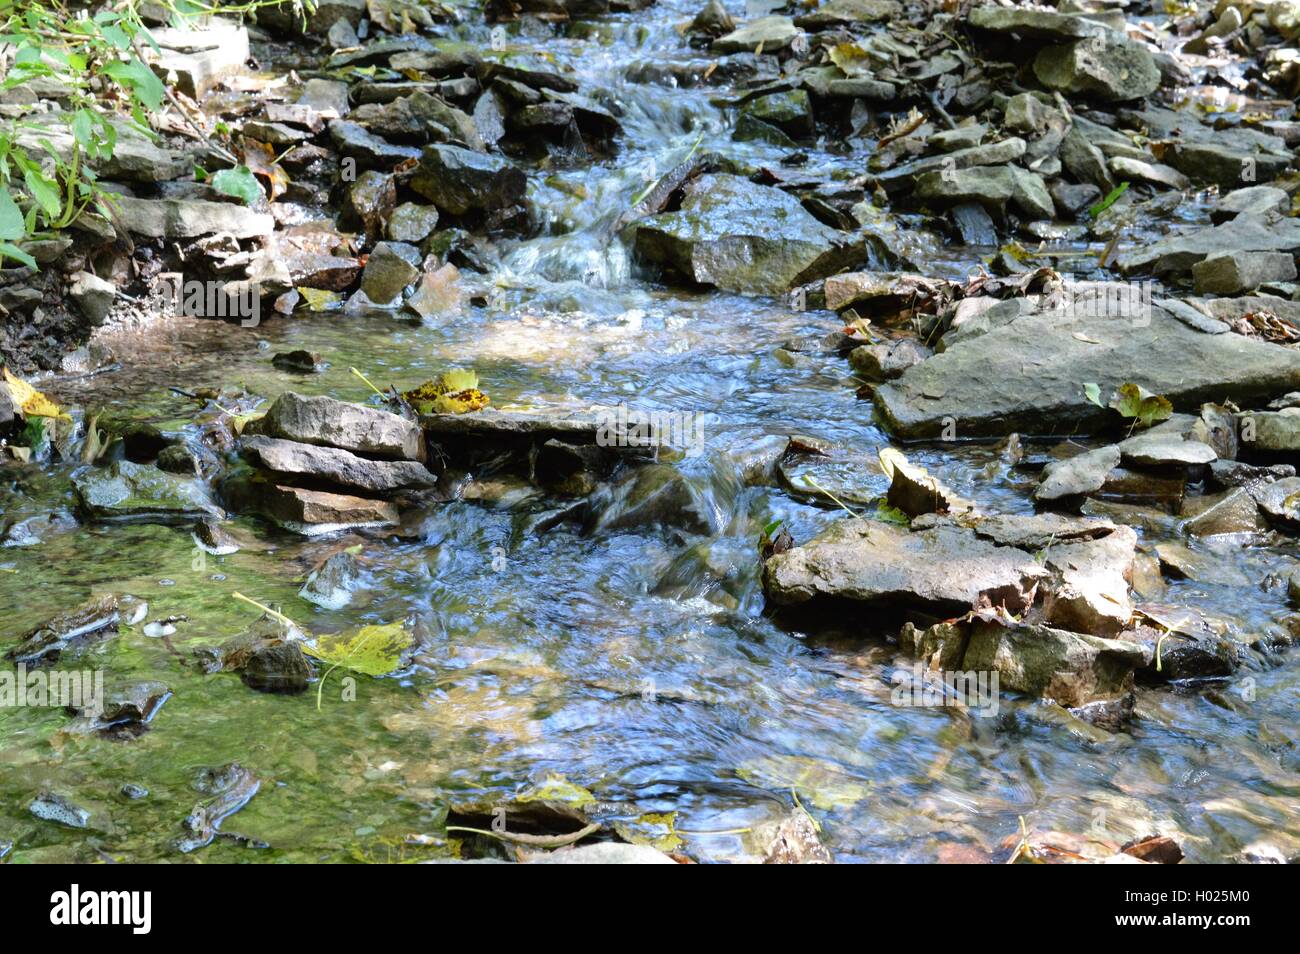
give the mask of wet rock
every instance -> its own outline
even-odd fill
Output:
[[[723,54],[752,52],[759,48],[764,53],[777,53],[791,46],[801,34],[790,18],[781,16],[766,16],[747,22],[735,30],[713,41],[711,47],[714,52]]]
[[[1215,498],[1203,498],[1205,502],[1200,512],[1188,519],[1183,525],[1184,532],[1193,537],[1209,537],[1234,534],[1254,534],[1264,529],[1255,501],[1245,489],[1237,487]]]
[[[144,725],[150,722],[172,693],[169,685],[155,680],[147,680],[120,686],[108,691],[97,708],[86,705],[68,707],[69,713],[80,717],[94,729],[128,725]]]
[[[1044,470],[1039,486],[1034,490],[1034,499],[1041,502],[1061,500],[1089,494],[1099,490],[1104,486],[1111,471],[1120,464],[1121,452],[1118,446],[1112,445],[1084,452],[1074,457],[1048,465]]]
[[[559,850],[538,854],[528,860],[528,864],[596,864],[600,865],[619,864],[676,864],[670,856],[648,845],[637,845],[618,842],[599,842],[594,844],[570,847]]]
[[[205,487],[195,480],[164,472],[155,467],[120,460],[105,467],[90,466],[77,471],[72,479],[80,509],[93,519],[106,520],[174,521],[179,522],[213,514],[220,516],[220,509],[213,502]]]
[[[1287,252],[1250,252],[1226,251],[1209,255],[1191,267],[1195,291],[1204,294],[1234,295],[1252,291],[1266,283],[1278,281],[1290,281],[1298,277],[1294,256]]]
[[[122,796],[130,800],[138,800],[149,797],[149,790],[143,786],[135,783],[124,783],[119,790]]]
[[[226,481],[222,488],[223,495],[236,512],[261,516],[287,529],[308,534],[320,533],[344,527],[396,524],[398,520],[397,507],[389,502],[348,495],[277,484],[262,478],[241,477]]]
[[[432,142],[445,142],[456,141],[471,149],[482,152],[485,147],[471,116],[422,90],[397,98],[387,103],[369,103],[356,107],[349,116],[350,121],[358,123],[374,133],[392,142],[422,145]]]
[[[1037,174],[1014,166],[1009,167],[1013,177],[1012,204],[1024,215],[1037,219],[1050,219],[1055,217],[1055,205],[1042,177]]]
[[[339,119],[349,114],[350,108],[347,82],[318,78],[313,78],[305,81],[297,100],[298,105],[307,106],[326,119]]]
[[[994,33],[1039,40],[1067,40],[1099,36],[1107,32],[1102,25],[1090,19],[1074,14],[1061,13],[1041,8],[1002,7],[990,4],[972,8],[968,20],[971,26]]]
[[[1234,190],[1221,197],[1211,212],[1212,220],[1216,223],[1222,223],[1243,214],[1261,217],[1266,217],[1272,214],[1283,214],[1290,208],[1291,202],[1290,197],[1284,190],[1269,186],[1252,186]]]
[[[801,89],[768,94],[748,101],[742,108],[742,113],[780,130],[795,140],[812,135],[814,127],[811,103],[807,92]]]
[[[182,443],[170,445],[159,452],[155,465],[162,471],[187,477],[201,476],[206,467],[210,464],[215,468],[215,462],[209,453],[206,459],[197,451],[188,445]]]
[[[1118,445],[1124,465],[1142,467],[1176,467],[1195,468],[1208,464],[1217,458],[1215,451],[1207,445],[1197,440],[1185,439],[1180,435],[1167,432],[1154,431],[1125,439]]]
[[[260,788],[260,781],[236,762],[218,769],[206,769],[199,773],[193,786],[205,796],[181,823],[187,833],[177,840],[176,848],[183,853],[189,853],[206,846],[222,834],[220,827],[223,821],[246,805]],[[229,836],[247,844],[248,839],[237,836]]]
[[[994,671],[999,674],[999,688],[1049,698],[1066,707],[1081,706],[1099,697],[1116,696],[1127,692],[1132,687],[1135,670],[1145,665],[1151,656],[1136,642],[1104,638],[1031,624],[1012,624],[977,620],[972,623],[969,641],[962,663],[963,670]]]
[[[1273,459],[1282,458],[1300,451],[1300,408],[1285,408],[1279,411],[1259,412],[1246,412],[1238,416],[1242,438],[1241,449],[1242,455],[1254,458]]]
[[[870,605],[897,603],[918,605],[949,615],[969,610],[979,604],[1006,605],[1010,612],[1025,610],[1035,583],[1047,576],[1047,571],[1026,553],[980,540],[970,531],[950,526],[938,526],[915,533],[883,523],[864,520],[841,520],[807,543],[770,558],[763,568],[764,590],[770,600],[779,605],[801,604],[817,598],[846,599]]]
[[[1251,491],[1274,480],[1296,476],[1295,468],[1291,465],[1256,466],[1233,460],[1217,460],[1210,465],[1210,484],[1220,488],[1230,488],[1241,487]]]
[[[900,339],[873,345],[865,345],[854,348],[849,355],[850,365],[859,376],[868,381],[877,382],[895,378],[908,368],[930,357],[933,351],[912,339]]]
[[[703,9],[696,15],[687,28],[687,33],[693,35],[714,38],[730,33],[735,29],[735,22],[720,0],[708,0]]]
[[[1085,39],[1041,49],[1033,62],[1034,74],[1047,88],[1071,94],[1091,96],[1106,102],[1116,102],[1139,99],[1153,93],[1160,85],[1160,72],[1151,54],[1145,46],[1117,32],[1103,31]]]
[[[1074,631],[1116,638],[1127,624],[1132,614],[1129,584],[1133,577],[1137,535],[1131,527],[1117,526],[1099,538],[1060,543],[1049,543],[1041,552],[1042,561],[1052,574],[1046,585],[1049,594],[1045,601],[1044,614],[1053,625]]]
[[[1063,215],[1076,217],[1081,213],[1096,204],[1102,197],[1101,189],[1090,183],[1078,184],[1055,180],[1047,187],[1057,210]]]
[[[405,243],[381,242],[373,248],[362,273],[361,290],[377,307],[399,303],[404,289],[420,276],[419,266],[421,258],[418,249]]]
[[[1175,142],[1166,155],[1168,163],[1197,182],[1218,185],[1221,191],[1225,192],[1258,182],[1271,181],[1283,173],[1291,163],[1290,156],[1204,141]]]
[[[1130,637],[1141,642],[1151,655],[1151,662],[1138,674],[1144,682],[1158,682],[1230,676],[1240,665],[1240,651],[1229,623],[1190,607],[1145,603],[1140,607],[1140,614],[1147,621],[1134,628]]]
[[[922,173],[916,177],[915,196],[921,200],[946,205],[950,205],[968,202],[978,202],[988,210],[1001,211],[1015,192],[1016,185],[1014,176],[1010,169],[1005,167],[973,167],[959,170],[941,170]]]
[[[1023,138],[1011,137],[995,143],[987,143],[976,147],[923,157],[875,174],[875,181],[891,194],[906,190],[919,175],[930,172],[957,171],[980,166],[999,166],[1019,159],[1025,155],[1027,146]]]
[[[904,623],[898,637],[899,648],[908,655],[924,661],[930,668],[942,671],[959,671],[961,667],[969,637],[969,628],[965,623],[952,621],[937,623],[927,628],[920,628],[910,621]]]
[[[588,523],[588,531],[634,529],[657,526],[678,528],[695,533],[711,533],[715,531],[715,517],[709,503],[687,477],[668,464],[651,464],[638,468],[609,490],[607,499],[591,499],[591,506],[594,516]]]
[[[344,211],[344,223],[359,223],[364,230],[368,241],[373,242],[382,232],[396,205],[396,185],[394,176],[373,170],[368,170],[361,173],[348,190]]]
[[[226,555],[240,551],[240,546],[238,541],[213,520],[203,520],[196,524],[192,533],[192,537],[197,545],[206,552],[215,555]]]
[[[433,486],[436,478],[421,463],[409,460],[371,460],[342,449],[253,435],[242,439],[241,449],[245,457],[255,464],[285,478],[310,478],[362,491],[380,493]]]
[[[47,790],[40,793],[28,806],[29,813],[38,819],[53,822],[68,828],[86,829],[91,827],[92,812],[76,804],[65,796]]]
[[[888,505],[897,509],[911,517],[916,517],[923,514],[973,511],[974,506],[971,502],[960,497],[938,480],[927,473],[925,469],[911,463],[899,452],[891,448],[886,448],[880,452],[882,468],[891,481],[886,497]]]
[[[301,633],[264,615],[243,632],[224,642],[219,649],[206,651],[200,654],[205,670],[211,672],[238,672],[246,685],[258,691],[282,694],[297,694],[306,690],[311,674],[311,665],[301,648]]]
[[[423,436],[419,426],[397,415],[366,406],[352,404],[321,396],[313,397],[287,392],[276,399],[264,416],[246,426],[244,434],[254,434],[345,450],[359,455],[391,459],[420,460],[424,459]]]
[[[245,206],[230,203],[180,199],[142,199],[119,195],[116,202],[115,219],[127,232],[145,237],[171,240],[197,237],[217,233],[227,233],[239,239],[267,236],[274,230],[274,219],[268,214],[255,212]]]
[[[1252,489],[1252,494],[1264,515],[1272,522],[1285,529],[1292,531],[1300,530],[1300,477],[1287,477]]]
[[[432,201],[440,211],[455,216],[463,216],[471,212],[484,212],[507,208],[523,200],[528,182],[524,173],[504,158],[478,153],[454,145],[436,144],[424,148],[418,168],[409,184],[412,189]]]
[[[394,144],[371,133],[358,123],[342,119],[330,121],[328,128],[331,140],[342,156],[353,159],[362,168],[388,169],[408,159],[418,158],[421,154],[419,147]]]
[[[438,223],[437,206],[408,202],[397,205],[389,217],[385,230],[386,236],[391,240],[400,242],[417,243],[422,241],[434,231]]]
[[[1242,404],[1294,389],[1300,381],[1300,355],[1279,346],[1233,334],[1207,334],[1190,328],[1160,306],[1123,301],[1111,316],[1063,321],[1053,311],[1023,313],[978,336],[963,339],[876,389],[876,405],[888,426],[899,436],[910,438],[941,435],[945,418],[955,421],[961,436],[996,436],[1014,432],[1037,434],[1111,425],[1114,412],[1088,402],[1079,382],[1097,382],[1103,395],[1110,394],[1131,378],[1133,368],[1143,368],[1143,386],[1180,407],[1199,407],[1202,401],[1230,399]]]
[[[82,271],[73,275],[67,291],[68,298],[75,304],[85,318],[94,325],[100,325],[105,321],[116,296],[116,286],[89,272]]]
[[[351,601],[352,592],[360,581],[360,566],[355,555],[348,550],[332,555],[318,568],[312,571],[299,591],[299,596],[305,600],[328,610],[340,610]]]
[[[119,601],[115,596],[107,595],[92,599],[78,607],[58,614],[24,635],[5,654],[5,659],[30,666],[53,662],[71,645],[93,638],[100,639],[116,635],[120,616]]]
[[[830,228],[815,220],[793,196],[774,188],[757,185],[737,176],[718,174],[701,176],[687,185],[680,210],[646,218],[635,226],[634,247],[639,261],[665,267],[695,283],[754,294],[773,294],[860,262],[864,251],[849,235]]]
[[[1171,167],[1156,163],[1151,163],[1126,156],[1113,156],[1108,161],[1108,168],[1119,181],[1143,182],[1169,189],[1184,190],[1190,187],[1190,181],[1181,173]]]
[[[321,373],[327,366],[321,356],[313,352],[300,349],[292,351],[276,353],[272,358],[272,365],[278,369],[302,374]]]
[[[807,812],[797,809],[780,821],[759,826],[755,829],[753,838],[758,845],[765,846],[762,864],[829,864],[833,861],[830,851],[821,842],[817,826]]]

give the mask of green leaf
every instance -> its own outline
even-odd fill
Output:
[[[413,645],[413,638],[402,623],[385,625],[369,625],[352,632],[318,637],[314,645],[304,645],[304,652],[334,666],[373,676],[385,675],[399,668],[402,653]]]
[[[220,193],[238,198],[246,204],[251,205],[263,196],[262,191],[251,171],[245,166],[241,165],[234,168],[221,170],[212,176],[210,182],[211,187]]]
[[[1172,416],[1173,410],[1171,403],[1164,396],[1155,395],[1135,383],[1126,383],[1120,387],[1110,402],[1110,406],[1119,412],[1124,418],[1133,419],[1148,427],[1156,422],[1165,420]]]
[[[1129,188],[1129,182],[1124,182],[1113,190],[1101,201],[1090,208],[1089,212],[1091,217],[1095,219],[1114,204]]]
[[[581,808],[595,804],[596,800],[593,794],[588,790],[569,781],[563,775],[548,775],[544,780],[519,793],[515,798],[518,803],[526,804],[532,802],[556,802],[565,804],[575,808]]]
[[[130,91],[143,105],[152,110],[160,109],[165,90],[162,82],[148,66],[136,58],[127,62],[117,61],[106,64],[101,71]]]
[[[12,241],[22,238],[26,231],[24,225],[22,213],[8,192],[0,192],[0,241]]]
[[[10,243],[0,241],[0,259],[7,258],[13,259],[28,267],[35,269],[39,266],[33,257]]]
[[[1092,403],[1100,407],[1104,406],[1101,400],[1100,389],[1098,384],[1094,382],[1083,383],[1083,389],[1085,397]]]
[[[39,171],[29,168],[24,171],[24,180],[28,190],[49,220],[53,221],[58,218],[62,205],[60,193],[57,183]]]

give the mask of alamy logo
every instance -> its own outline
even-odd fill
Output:
[[[624,403],[615,408],[603,409],[597,414],[596,444],[603,447],[670,447],[682,450],[688,457],[697,455],[704,450],[704,422],[702,416],[689,412],[649,411],[628,408]]]
[[[0,671],[0,708],[19,707],[72,707],[97,716],[103,711],[104,685],[104,674],[102,670],[51,671],[38,669],[29,672],[25,664],[19,663],[14,672]]]
[[[81,891],[78,884],[73,883],[69,891],[54,892],[50,898],[52,906],[50,917],[50,924],[64,926],[91,925],[131,925],[134,935],[149,934],[151,927],[151,891]]]
[[[999,673],[995,671],[961,671],[927,670],[919,662],[909,670],[896,670],[892,676],[891,704],[902,707],[951,707],[972,709],[985,716],[997,715],[999,707]]]

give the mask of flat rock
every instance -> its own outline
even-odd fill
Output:
[[[255,212],[245,206],[230,203],[199,200],[165,199],[143,199],[118,195],[115,200],[116,219],[124,229],[133,234],[152,238],[167,239],[193,238],[214,233],[228,233],[238,239],[269,236],[275,228],[274,218],[269,214]]]
[[[1193,265],[1191,269],[1195,291],[1201,294],[1234,295],[1252,291],[1268,282],[1289,282],[1297,277],[1295,258],[1290,252],[1258,252],[1224,251],[1210,255]]]
[[[282,477],[314,478],[356,490],[381,493],[407,489],[425,488],[434,485],[436,478],[419,462],[407,460],[371,460],[341,449],[253,435],[242,439],[241,449],[245,457],[255,464]]]
[[[179,522],[210,515],[221,515],[221,511],[212,500],[205,486],[197,480],[164,472],[155,467],[119,460],[106,467],[85,467],[73,475],[73,486],[81,508],[94,519],[105,520],[174,521]]]
[[[730,53],[751,53],[761,45],[763,53],[776,53],[790,46],[801,33],[790,18],[781,16],[766,16],[747,22],[734,31],[714,40],[711,47],[714,52],[725,54]]]
[[[1300,387],[1300,354],[1277,345],[1232,334],[1211,335],[1192,329],[1155,304],[1130,315],[1066,321],[1052,311],[1021,314],[979,335],[961,340],[875,390],[876,405],[889,429],[906,439],[941,435],[945,419],[955,420],[962,436],[1002,436],[1014,432],[1033,434],[1062,433],[1113,424],[1114,411],[1091,404],[1083,393],[1082,382],[1097,382],[1103,395],[1113,393],[1123,384],[1137,379],[1151,392],[1165,396],[1178,408],[1198,409],[1204,401],[1232,400],[1244,406]]]
[[[1124,440],[1118,445],[1124,465],[1144,467],[1194,467],[1208,464],[1216,459],[1218,455],[1210,446],[1197,440],[1190,440],[1174,434],[1156,433],[1138,435]]]
[[[222,487],[222,494],[235,512],[260,516],[291,530],[312,534],[346,527],[396,524],[399,520],[396,505],[386,501],[369,499],[357,496],[283,485],[258,477],[229,479]]]
[[[397,415],[369,407],[347,403],[323,396],[313,397],[287,392],[276,399],[264,416],[246,425],[245,433],[342,449],[359,455],[393,459],[422,460],[424,456],[423,435],[418,425]]]
[[[752,294],[774,294],[861,262],[865,255],[860,240],[826,226],[810,215],[796,198],[779,189],[758,185],[731,174],[703,175],[687,185],[680,210],[643,219],[634,228],[634,249],[640,262],[666,267],[694,283]]]
[[[1078,15],[1062,13],[1047,7],[1004,7],[990,4],[974,8],[970,11],[968,22],[971,26],[991,32],[1039,40],[1070,40],[1103,35],[1106,31],[1102,24]]]
[[[945,525],[914,533],[882,522],[852,519],[839,521],[809,542],[772,557],[764,564],[763,579],[766,596],[778,605],[801,604],[822,596],[868,604],[918,604],[942,612],[961,613],[984,601],[991,605],[1005,604],[1012,613],[1025,609],[1034,584],[1049,572],[1026,553],[979,540],[970,530]]]
[[[1264,217],[1274,214],[1284,214],[1291,206],[1291,198],[1284,190],[1269,186],[1251,186],[1234,190],[1222,196],[1211,211],[1213,221],[1221,223],[1242,214]]]

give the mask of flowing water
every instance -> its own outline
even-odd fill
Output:
[[[0,709],[0,841],[14,841],[13,860],[179,860],[173,842],[199,795],[192,786],[197,770],[237,760],[263,780],[258,794],[223,826],[268,844],[259,850],[220,840],[193,857],[214,861],[384,860],[435,857],[445,849],[404,845],[409,834],[439,832],[449,800],[506,801],[525,784],[555,774],[592,791],[605,818],[674,812],[689,855],[708,861],[753,860],[755,847],[744,830],[788,813],[795,797],[815,815],[838,861],[916,861],[986,857],[1021,828],[1092,833],[1117,843],[1158,830],[1177,834],[1192,861],[1224,861],[1255,840],[1300,840],[1295,723],[1300,684],[1294,659],[1250,655],[1236,679],[1206,690],[1142,689],[1132,727],[1116,735],[1094,730],[1048,704],[1003,695],[997,715],[891,704],[893,673],[912,664],[886,643],[883,621],[847,616],[833,634],[783,631],[765,615],[754,545],[762,527],[778,517],[802,541],[844,512],[739,479],[740,468],[765,435],[809,434],[837,445],[819,479],[871,495],[884,489],[874,453],[886,443],[842,358],[782,350],[784,341],[834,330],[832,313],[797,313],[778,300],[665,289],[643,279],[605,228],[643,188],[698,145],[776,167],[780,149],[731,142],[729,116],[710,102],[724,88],[678,89],[623,80],[628,64],[694,58],[676,30],[695,13],[695,0],[668,0],[639,13],[509,35],[511,49],[541,49],[623,108],[622,153],[609,163],[532,175],[534,201],[547,226],[540,238],[502,246],[492,275],[463,275],[466,306],[456,315],[415,324],[389,314],[306,313],[247,329],[215,322],[176,322],[151,329],[119,372],[47,386],[72,406],[103,406],[168,430],[192,426],[195,404],[168,387],[239,386],[264,396],[291,389],[365,402],[371,394],[347,369],[355,365],[376,382],[412,386],[451,366],[473,366],[494,403],[620,404],[699,416],[705,452],[678,461],[714,508],[714,537],[655,530],[585,535],[568,523],[539,535],[531,518],[549,503],[515,488],[498,501],[438,503],[407,521],[407,534],[304,540],[240,518],[234,525],[253,544],[230,556],[198,556],[188,528],[145,524],[77,527],[1,553],[0,601],[10,635],[97,591],[130,592],[150,602],[150,618],[185,615],[169,645],[133,626],[62,665],[106,669],[109,682],[160,678],[175,692],[142,736],[125,741],[72,732],[61,710]],[[232,675],[200,675],[189,662],[194,649],[221,643],[257,617],[230,593],[249,593],[318,632],[410,618],[425,636],[413,666],[390,678],[362,678],[347,702],[337,673],[320,698],[254,693]],[[1233,616],[1246,633],[1264,633],[1286,613],[1285,591],[1258,582],[1290,565],[1294,548],[1281,541],[1216,557],[1246,583],[1219,586],[1175,581],[1164,598]],[[989,511],[1028,512],[1033,476],[1013,471],[992,446],[909,447],[912,457]],[[323,611],[296,596],[304,574],[329,551],[362,542],[365,583],[347,609]],[[7,470],[0,501],[8,523],[72,507],[67,466]],[[879,232],[937,275],[962,276],[976,264],[887,219]],[[33,819],[26,805],[46,787],[94,811],[95,828],[78,832]],[[862,148],[823,142],[804,169],[846,179],[862,172]],[[270,354],[302,346],[332,363],[324,374],[302,377],[271,369]],[[1174,534],[1172,519],[1152,513],[1140,529],[1147,545]],[[476,17],[463,36],[486,47],[489,32]],[[148,799],[123,799],[123,783],[148,787]]]

